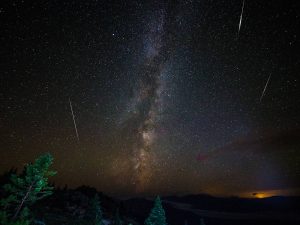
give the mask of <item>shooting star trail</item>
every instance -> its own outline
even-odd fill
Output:
[[[238,32],[238,36],[239,38],[239,34],[241,27],[243,15],[244,7],[245,0],[243,0],[242,8],[241,11],[239,23]]]
[[[75,131],[76,131],[76,135],[79,142],[79,135],[78,134],[77,127],[74,114],[71,101],[69,97],[69,100],[70,108],[72,115],[73,120]]]
[[[272,74],[270,74],[267,81],[265,85],[262,93],[260,98],[260,102],[261,102],[263,97],[264,97],[268,84]]]

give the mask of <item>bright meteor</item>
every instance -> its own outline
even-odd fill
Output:
[[[262,93],[260,98],[260,102],[261,102],[264,96],[269,82],[271,77],[271,74],[270,74],[267,81],[265,85]]]
[[[239,35],[239,34],[241,27],[243,17],[243,13],[244,9],[245,0],[243,0],[242,8],[241,11],[239,23],[238,32],[238,37]]]
[[[79,137],[77,129],[77,127],[74,114],[71,101],[69,97],[69,100],[70,108],[73,120],[74,126],[76,133],[76,135],[79,142]]]

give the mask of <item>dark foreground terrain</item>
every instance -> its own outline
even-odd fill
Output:
[[[300,224],[300,197],[273,197],[261,199],[221,198],[214,197],[206,195],[190,195],[179,197],[174,196],[166,197],[162,197],[163,204],[166,214],[168,224],[173,225],[182,225],[184,224],[199,225],[202,217],[206,225],[241,225],[286,224]],[[36,217],[48,225],[61,224],[90,224],[90,219],[88,210],[90,199],[97,193],[96,190],[88,187],[82,187],[74,190],[56,190],[52,196],[35,205],[34,210]],[[99,195],[104,213],[105,223],[110,223],[114,220],[115,212],[119,210],[121,218],[125,224],[143,224],[153,205],[153,199],[137,198],[123,200],[112,198],[100,193]]]

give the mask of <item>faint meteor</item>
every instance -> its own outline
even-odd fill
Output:
[[[239,23],[238,32],[238,37],[239,35],[239,34],[241,27],[243,15],[244,7],[245,0],[243,0],[242,8],[241,11]]]
[[[261,102],[263,97],[264,97],[266,89],[267,89],[268,84],[271,77],[271,74],[270,74],[267,81],[265,85],[262,93],[260,98],[260,102]]]
[[[69,100],[70,108],[72,115],[73,120],[75,131],[76,131],[76,135],[79,142],[79,135],[78,134],[77,127],[74,114],[71,101],[69,97]]]

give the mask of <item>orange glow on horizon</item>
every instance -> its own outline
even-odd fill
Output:
[[[269,196],[264,193],[257,193],[255,196],[255,198],[260,198],[271,197]]]
[[[245,192],[238,194],[239,197],[246,198],[266,198],[274,196],[299,196],[300,194],[300,189],[298,188],[293,188],[291,189],[283,189],[265,190],[254,190],[251,192]]]

